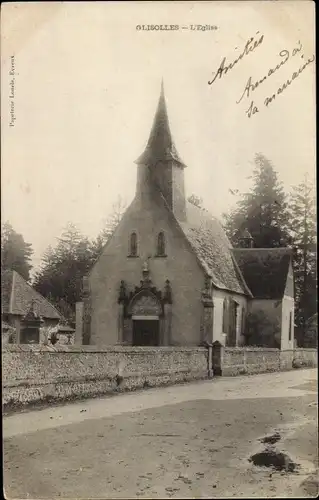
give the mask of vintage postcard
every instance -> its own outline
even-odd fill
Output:
[[[1,309],[4,494],[7,499],[80,498],[158,498],[315,497],[318,493],[317,363],[318,330],[317,299],[315,31],[315,4],[309,0],[276,1],[42,2],[4,2],[1,13],[1,209]]]

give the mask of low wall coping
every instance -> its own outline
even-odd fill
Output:
[[[224,347],[225,352],[279,352],[277,353],[284,352],[317,352],[317,348],[298,348],[286,349],[272,348],[254,347],[250,347],[246,346],[248,347]]]
[[[280,352],[280,349],[276,348],[272,348],[254,347],[250,347],[246,346],[248,347],[226,347],[224,348],[226,352]]]
[[[106,346],[102,347],[91,345],[83,345],[79,346],[71,345],[59,345],[29,344],[6,344],[2,346],[2,352],[28,352],[75,353],[85,352],[90,353],[108,352],[131,353],[139,353],[143,352],[147,353],[164,352],[207,352],[207,347],[197,346],[159,346],[155,347],[151,346]],[[255,347],[250,347],[224,347],[225,352],[289,352],[317,352],[317,348],[298,348],[286,349]]]
[[[295,348],[294,351],[299,352],[316,352],[319,350],[316,348]]]
[[[207,347],[191,346],[186,347],[174,346],[160,346],[156,347],[142,346],[107,346],[103,347],[93,346],[75,346],[61,345],[57,346],[38,344],[5,344],[2,348],[2,353],[9,352],[32,352],[37,353],[41,352],[58,353],[109,353],[113,352],[134,354],[134,352],[138,354],[142,352],[148,353],[169,352],[188,352],[192,353],[196,352],[201,353],[207,353]]]

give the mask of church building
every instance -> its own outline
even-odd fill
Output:
[[[233,249],[219,221],[208,212],[188,202],[185,194],[184,179],[185,164],[180,157],[175,146],[170,129],[163,84],[152,128],[145,150],[137,160],[137,179],[135,196],[115,231],[88,275],[83,278],[83,299],[77,306],[77,329],[78,343],[100,346],[114,345],[175,346],[192,346],[219,341],[224,345],[235,346],[245,345],[245,326],[247,315],[260,311],[269,319],[269,324],[276,323],[280,329],[271,333],[270,347],[292,348],[294,339],[293,331],[294,295],[290,249],[256,249],[248,232],[242,234],[241,248]]]

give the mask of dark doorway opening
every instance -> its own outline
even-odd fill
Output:
[[[159,320],[133,320],[133,345],[138,346],[159,346]]]
[[[30,327],[31,328],[26,327],[21,329],[20,339],[20,343],[23,344],[39,344],[39,338],[40,336],[39,329]]]

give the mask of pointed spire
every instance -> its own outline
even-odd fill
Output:
[[[161,83],[161,91],[160,95],[162,98],[162,95],[165,101],[164,85],[164,81],[162,76]]]
[[[149,139],[145,150],[135,163],[147,165],[155,165],[159,162],[174,161],[182,168],[186,168],[184,164],[181,160],[176,149],[171,133],[169,123],[164,90],[164,83],[162,78],[161,83],[161,88],[160,95]]]

